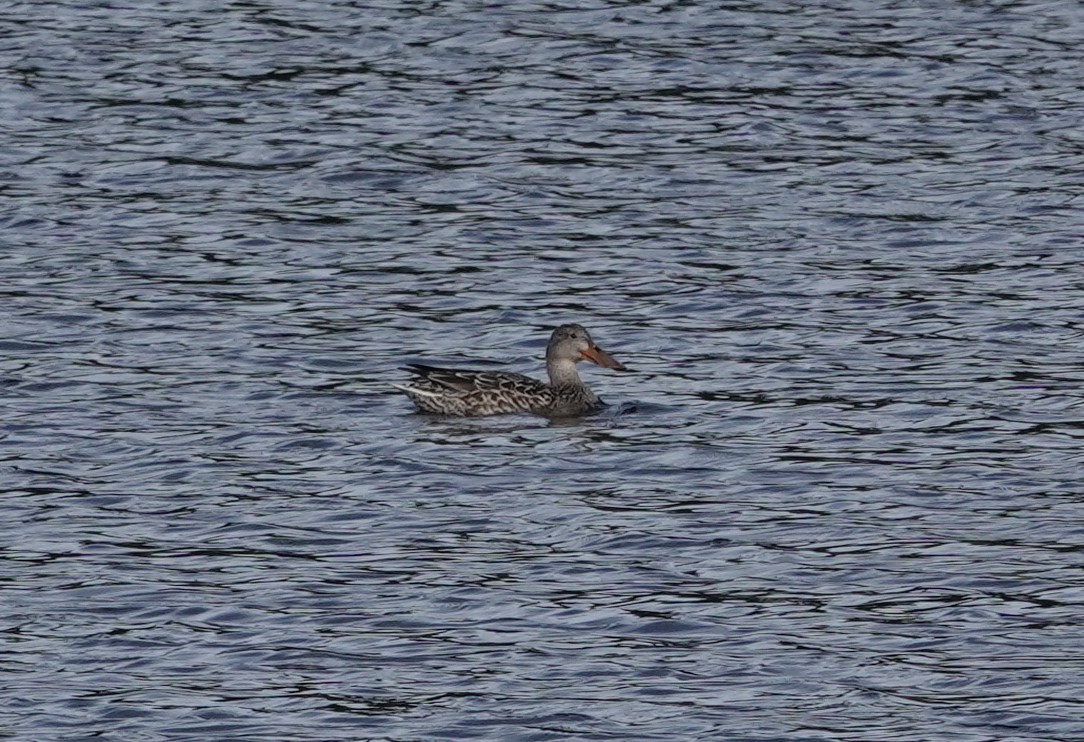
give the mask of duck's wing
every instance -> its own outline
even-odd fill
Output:
[[[416,376],[408,384],[395,386],[408,394],[418,407],[426,411],[447,414],[472,416],[534,411],[552,404],[553,392],[550,387],[530,377],[513,373],[449,369],[418,364],[413,364],[405,368]]]
[[[460,393],[464,394],[492,392],[540,393],[548,388],[545,384],[533,378],[516,373],[450,369],[419,364],[410,364],[404,368],[419,377],[412,381],[412,385],[425,384],[427,388],[434,391],[441,389],[451,393]]]

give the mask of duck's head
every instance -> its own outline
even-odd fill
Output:
[[[552,334],[547,349],[546,357],[549,363],[567,361],[577,362],[586,360],[603,367],[618,370],[627,370],[624,366],[596,345],[587,330],[579,324],[565,324],[556,328]]]

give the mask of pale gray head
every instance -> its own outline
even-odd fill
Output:
[[[548,366],[556,364],[576,363],[582,360],[587,360],[603,367],[619,370],[625,370],[624,366],[596,345],[587,330],[579,324],[567,324],[557,327],[553,332],[547,348],[546,357]]]

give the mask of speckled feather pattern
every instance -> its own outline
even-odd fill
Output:
[[[597,396],[583,385],[550,386],[525,375],[513,373],[456,370],[413,364],[406,368],[417,376],[409,385],[401,387],[420,410],[432,413],[465,416],[482,416],[516,413],[530,413],[551,416],[573,416],[585,413],[601,404]]]

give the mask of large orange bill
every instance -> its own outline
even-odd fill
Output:
[[[582,357],[600,366],[617,370],[628,370],[624,366],[607,353],[597,346],[593,346],[581,352]]]

